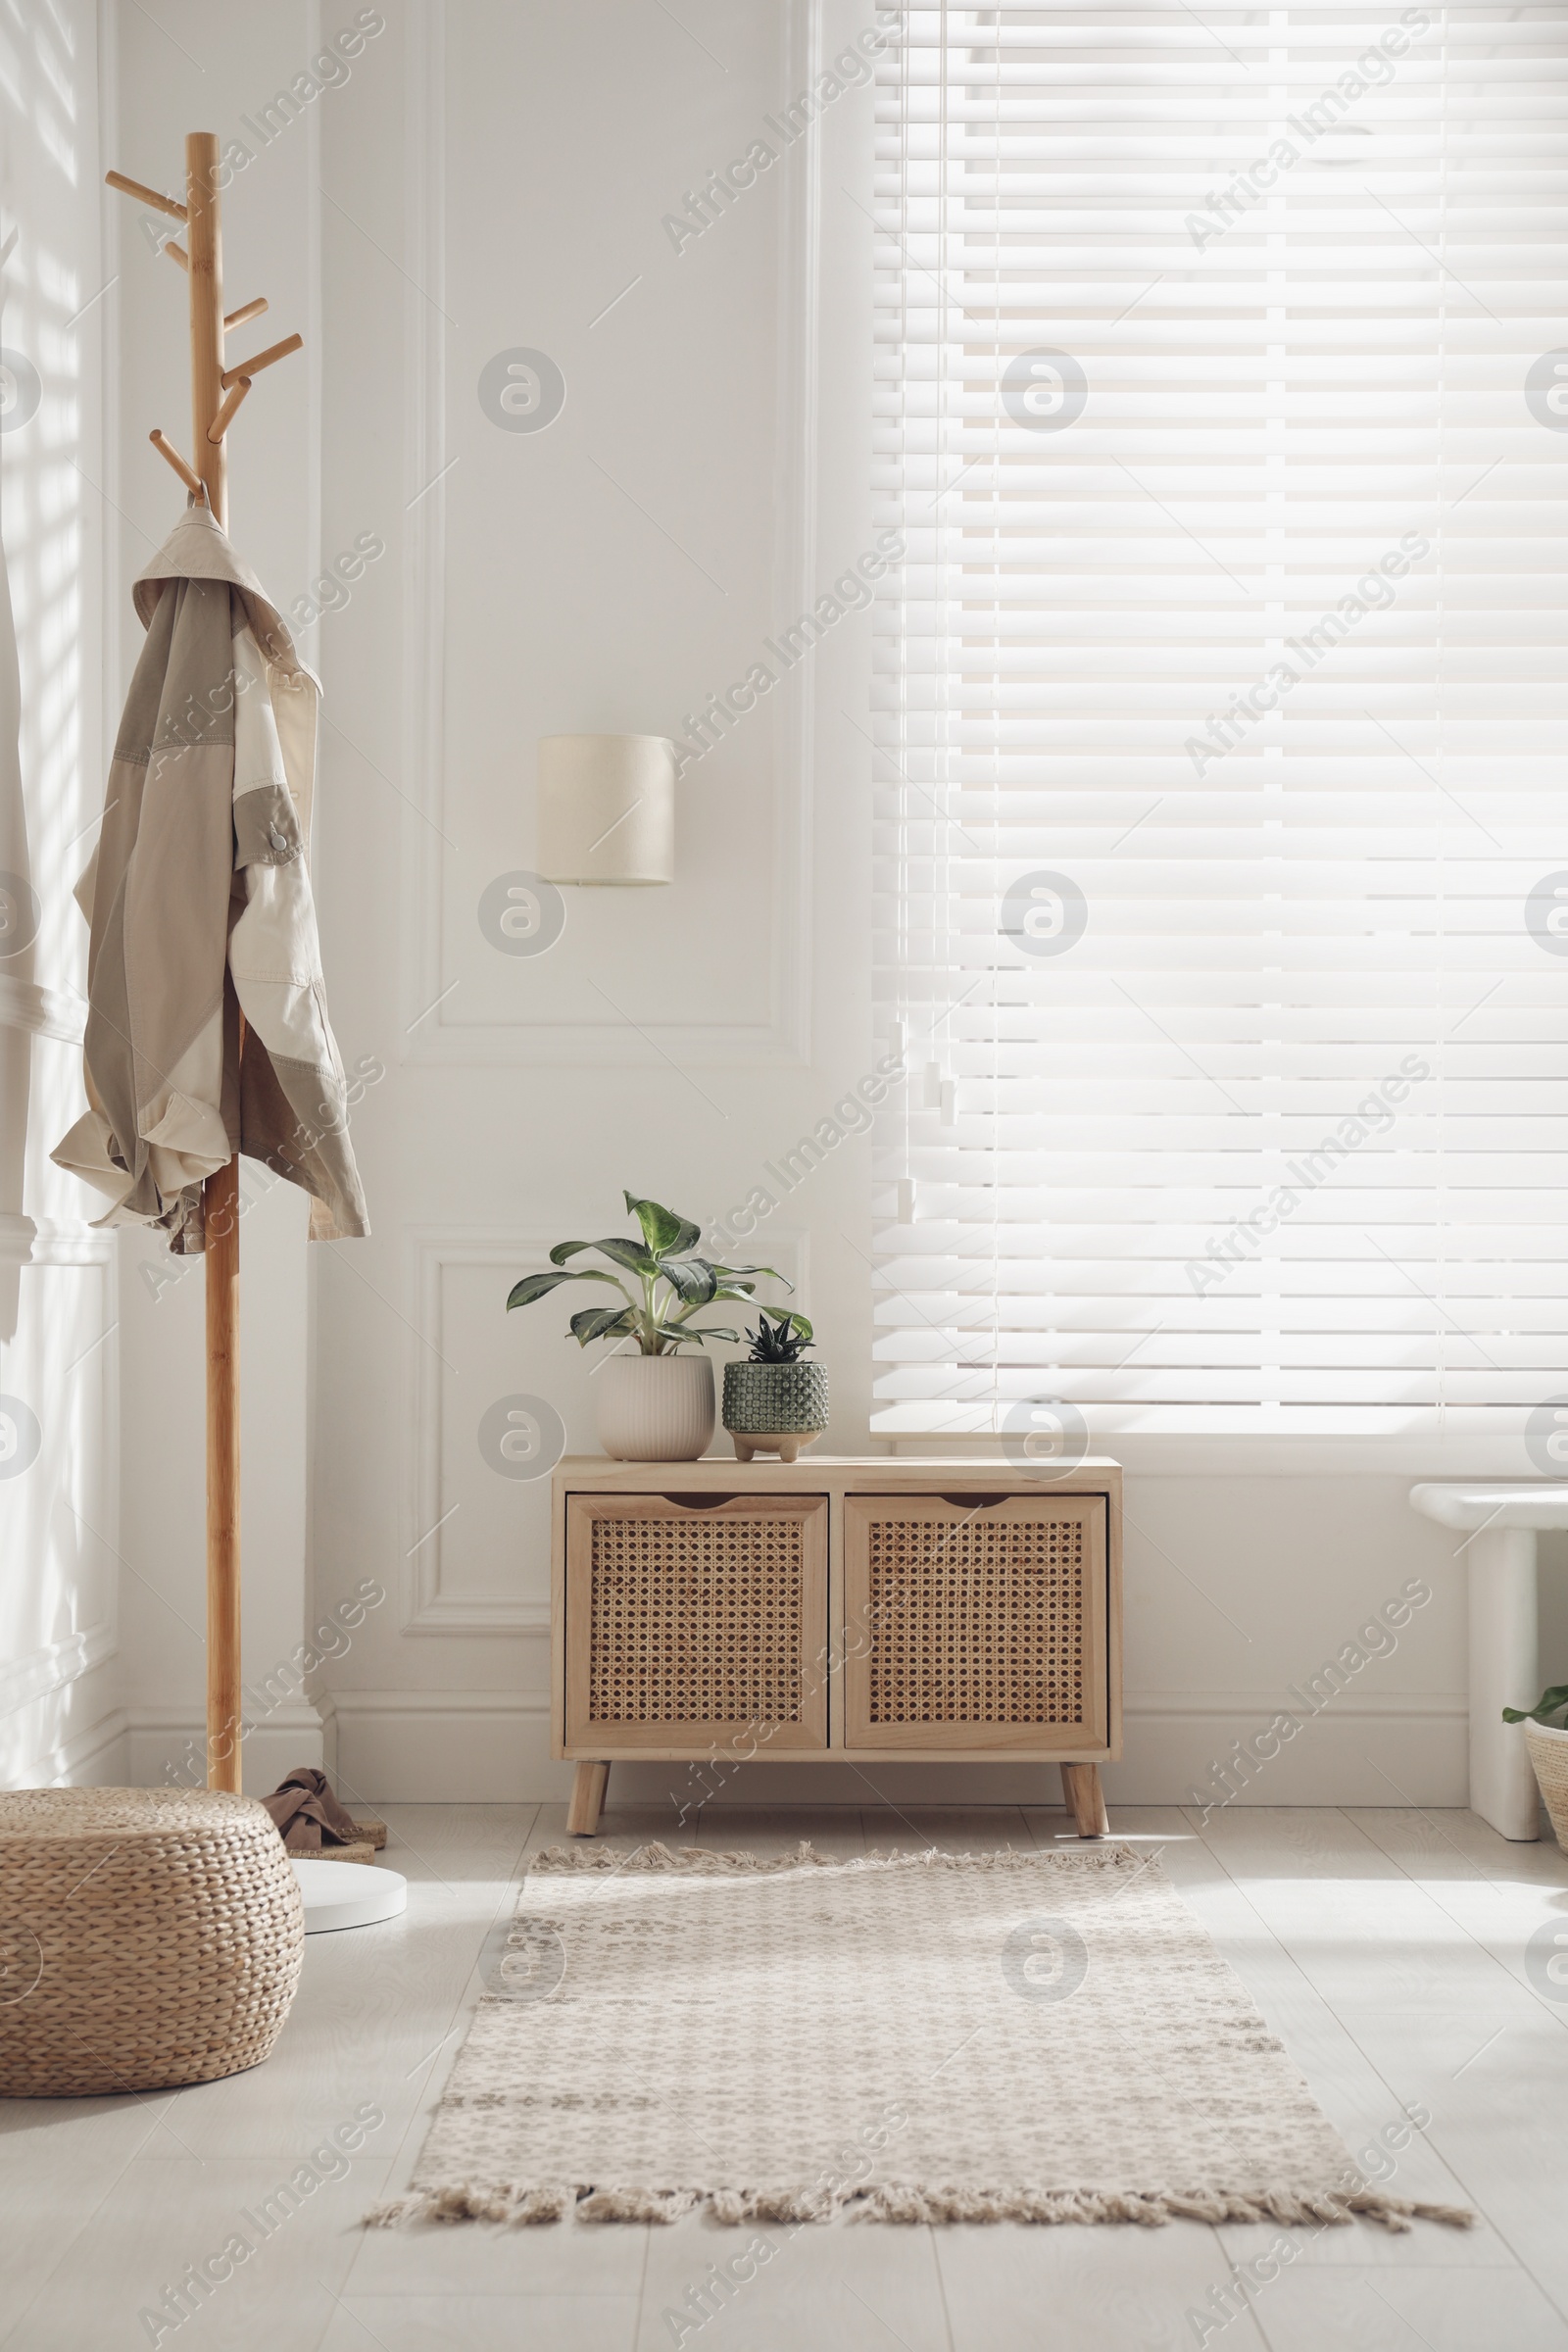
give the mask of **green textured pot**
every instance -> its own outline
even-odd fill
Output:
[[[808,1443],[829,1424],[828,1384],[825,1366],[801,1360],[787,1363],[767,1363],[746,1360],[728,1363],[724,1372],[722,1420],[735,1442],[737,1458],[748,1461],[757,1447],[778,1451],[783,1460],[794,1460],[802,1442]]]

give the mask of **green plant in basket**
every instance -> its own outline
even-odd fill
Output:
[[[1503,1707],[1502,1720],[1510,1725],[1528,1721],[1549,1724],[1553,1716],[1562,1717],[1568,1708],[1568,1685],[1546,1688],[1535,1706],[1527,1710]],[[1560,1721],[1555,1728],[1562,1729],[1568,1727]]]
[[[1546,1688],[1535,1706],[1528,1709],[1502,1708],[1503,1722],[1524,1725],[1524,1742],[1559,1845],[1568,1852],[1568,1684]]]

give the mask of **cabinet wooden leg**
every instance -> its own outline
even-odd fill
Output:
[[[1063,1764],[1060,1768],[1065,1805],[1074,1813],[1078,1835],[1082,1838],[1104,1837],[1109,1835],[1108,1818],[1097,1765],[1092,1764]]]
[[[569,1836],[591,1836],[596,1833],[607,1790],[610,1765],[608,1761],[585,1761],[576,1765],[566,1826]]]

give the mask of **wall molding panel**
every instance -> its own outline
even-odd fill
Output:
[[[446,118],[449,33],[459,21],[443,0],[412,0],[406,18],[408,53],[405,121],[405,410],[407,531],[403,574],[403,766],[408,785],[403,830],[403,1060],[419,1065],[651,1068],[663,1059],[699,1067],[800,1067],[809,1059],[810,811],[814,781],[812,659],[804,660],[773,691],[773,824],[767,872],[758,878],[769,907],[768,1015],[761,1023],[679,1022],[640,1009],[636,1021],[586,1009],[581,1020],[465,1020],[446,957],[445,909],[452,843],[447,659],[452,448],[447,385],[449,165]],[[778,416],[771,636],[808,609],[822,587],[814,577],[818,265],[817,124],[781,158],[781,221],[777,243]],[[817,46],[814,0],[785,0],[780,12],[780,73],[800,87]],[[529,741],[517,747],[519,763],[532,760]]]
[[[402,1631],[415,1635],[522,1635],[548,1640],[551,1614],[549,1598],[523,1598],[501,1589],[475,1594],[457,1593],[443,1580],[446,1530],[457,1507],[447,1494],[442,1463],[449,1402],[450,1337],[442,1286],[449,1267],[494,1268],[499,1286],[507,1277],[547,1268],[551,1241],[530,1233],[451,1227],[416,1229],[409,1235],[409,1302],[412,1333],[408,1458],[411,1476],[402,1597]]]

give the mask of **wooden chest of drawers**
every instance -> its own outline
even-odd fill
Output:
[[[615,1758],[733,1762],[829,1756],[956,1761],[1008,1757],[1057,1762],[1082,1835],[1104,1833],[1098,1765],[1121,1752],[1120,1468],[1096,1458],[1053,1479],[1004,1465],[882,1458],[646,1464],[588,1457],[564,1459],[553,1476],[553,1751],[577,1763],[570,1829],[592,1833]]]

